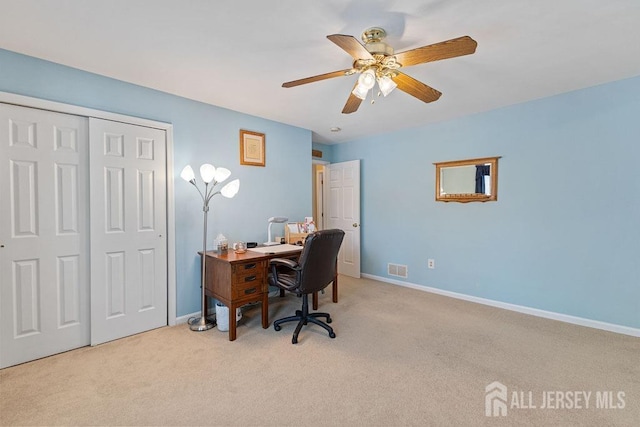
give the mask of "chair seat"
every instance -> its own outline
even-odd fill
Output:
[[[279,273],[277,281],[275,280],[275,276],[271,274],[269,276],[269,285],[282,288],[284,284],[286,288],[294,289],[296,286],[296,278],[295,274],[293,274],[286,272],[288,273]]]

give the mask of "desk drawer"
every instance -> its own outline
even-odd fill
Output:
[[[247,262],[240,264],[234,264],[232,268],[233,268],[233,278],[239,278],[243,276],[250,275],[264,274],[265,269],[266,265],[265,261],[255,261],[253,262]]]
[[[232,299],[241,298],[253,295],[259,295],[266,292],[267,284],[263,274],[258,274],[256,275],[246,275],[239,278],[237,282],[233,283],[232,288]]]
[[[232,298],[242,298],[253,295],[259,295],[267,291],[267,286],[265,272],[266,264],[263,260],[262,261],[254,262],[239,264],[234,266],[234,272],[232,282]]]

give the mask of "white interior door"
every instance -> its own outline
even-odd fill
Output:
[[[87,149],[88,139],[86,118],[0,103],[0,368],[17,364],[87,345],[90,339],[89,313],[88,190]]]
[[[345,162],[330,164],[325,169],[325,188],[328,188],[328,195],[325,201],[325,221],[328,229],[338,228],[345,231],[345,235],[338,258],[338,273],[358,278],[360,277],[360,164],[359,160]],[[327,174],[329,182],[326,186]],[[327,203],[330,208],[326,209]]]
[[[91,219],[91,251],[92,255],[91,274],[91,341],[93,345],[166,325],[167,321],[167,258],[166,235],[166,132],[162,130],[110,121],[91,118],[89,124],[91,141],[90,162],[91,194],[90,199]]]
[[[324,206],[324,181],[325,169],[323,165],[314,165],[315,179],[315,205],[316,207],[314,215],[314,221],[318,230],[324,229],[324,214],[323,210]]]

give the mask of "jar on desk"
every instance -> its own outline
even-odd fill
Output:
[[[228,250],[228,241],[224,235],[220,234],[219,234],[214,241],[214,246],[217,253],[226,253]]]

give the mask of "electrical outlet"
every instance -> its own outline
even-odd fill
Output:
[[[434,259],[428,259],[428,268],[431,269],[435,269],[435,263]]]

